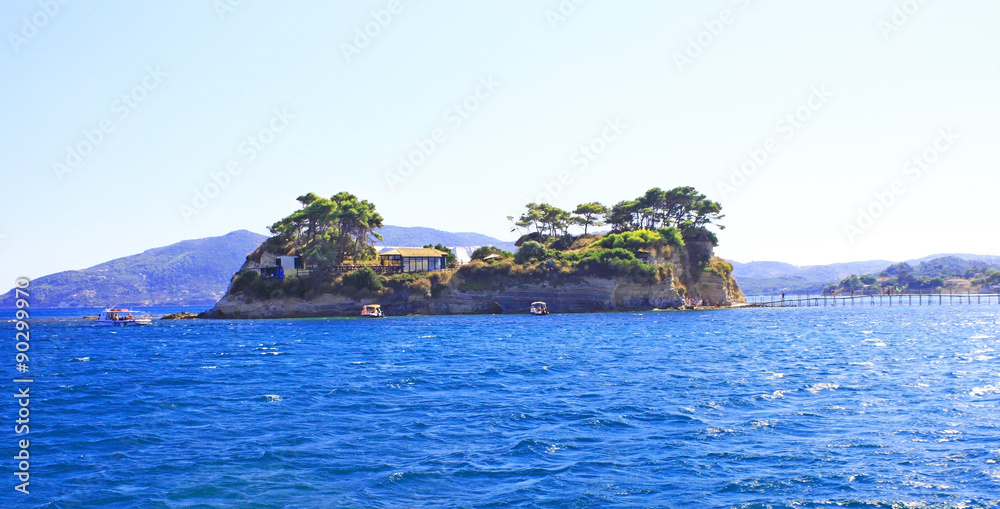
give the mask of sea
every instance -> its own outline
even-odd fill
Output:
[[[27,372],[16,372],[13,310],[6,310],[3,382],[0,507],[246,508],[413,507],[504,508],[508,507],[969,508],[1000,507],[1000,304],[985,305],[799,308],[584,314],[387,317],[383,319],[157,320],[149,327],[110,328],[81,318],[98,310],[31,310]],[[30,433],[14,434],[20,404],[14,393],[30,387]],[[16,490],[20,467],[29,467],[28,494]],[[29,466],[16,458],[26,438]],[[156,315],[181,309],[151,309]]]

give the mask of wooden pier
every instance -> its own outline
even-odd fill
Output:
[[[966,293],[907,293],[900,294],[863,295],[845,296],[831,296],[827,295],[813,296],[807,295],[759,297],[748,297],[746,307],[821,307],[874,306],[914,306],[929,305],[934,306],[957,305],[1000,305],[1000,294]]]

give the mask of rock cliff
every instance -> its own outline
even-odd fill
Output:
[[[683,307],[686,299],[704,300],[705,304],[726,306],[746,302],[731,274],[731,265],[713,256],[711,245],[693,245],[678,253],[668,253],[655,259],[655,263],[668,267],[670,276],[654,282],[641,283],[628,276],[618,277],[577,276],[508,281],[501,285],[490,285],[486,288],[470,289],[459,273],[433,292],[397,291],[374,296],[350,297],[335,293],[323,293],[307,299],[298,297],[256,298],[237,293],[229,292],[210,310],[202,315],[209,318],[272,318],[295,317],[358,316],[362,304],[379,303],[388,316],[416,315],[528,313],[530,302],[545,301],[552,313],[652,310]],[[693,263],[692,256],[708,262]]]

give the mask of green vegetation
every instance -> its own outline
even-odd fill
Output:
[[[336,265],[343,265],[345,260],[361,261],[374,259],[377,255],[373,245],[374,240],[382,238],[373,231],[381,227],[383,219],[375,210],[375,205],[346,192],[341,192],[328,199],[309,193],[296,199],[303,205],[299,210],[275,223],[269,229],[273,235],[268,244],[273,250],[301,256],[307,265],[324,268]]]
[[[374,270],[369,267],[363,267],[344,274],[342,278],[342,282],[345,287],[349,286],[358,289],[367,289],[376,292],[381,291],[383,287],[381,276],[377,274]]]
[[[470,257],[473,260],[482,260],[491,255],[497,255],[506,258],[512,258],[514,255],[495,246],[490,245],[480,247],[473,251]]]
[[[679,229],[672,227],[666,227],[658,231],[646,230],[638,230],[619,233],[612,233],[593,243],[591,246],[607,248],[624,248],[636,253],[640,250],[649,250],[660,249],[668,246],[683,247],[684,243],[683,237]]]
[[[434,297],[451,288],[461,291],[499,290],[511,285],[545,281],[554,285],[580,281],[582,277],[629,278],[636,283],[649,284],[676,278],[674,264],[666,265],[664,260],[677,259],[690,266],[685,277],[696,281],[704,271],[730,279],[733,266],[711,256],[716,236],[707,229],[723,217],[720,206],[688,186],[665,191],[655,187],[636,200],[622,202],[610,209],[595,201],[578,205],[571,213],[549,204],[529,203],[514,227],[528,230],[517,243],[520,247],[513,254],[491,245],[474,250],[471,262],[453,271],[380,275],[368,266],[340,275],[322,268],[341,264],[346,258],[356,262],[374,257],[372,230],[382,224],[373,204],[342,192],[329,200],[310,194],[299,197],[302,208],[271,227],[274,235],[265,247],[305,257],[307,266],[319,268],[306,277],[290,278],[300,280],[296,289],[283,283],[260,279],[255,272],[240,275],[233,283],[231,292],[264,299],[282,295],[308,296],[335,291],[355,298],[382,297],[398,293]],[[606,224],[613,226],[611,234],[590,234],[590,228]],[[451,267],[456,257],[446,246],[424,245],[450,254],[447,261]],[[685,282],[674,280],[679,288],[685,288]],[[579,226],[583,234],[570,233]],[[487,263],[483,259],[498,254]]]
[[[1000,284],[1000,272],[986,264],[980,264],[951,256],[925,261],[914,267],[907,263],[899,263],[891,265],[877,274],[867,275],[851,275],[836,284],[827,286],[822,292],[830,294],[886,294],[891,293],[940,291],[947,288],[969,291]]]
[[[571,213],[546,203],[528,203],[524,213],[515,221],[513,216],[508,217],[514,224],[515,230],[526,231],[518,242],[519,248],[512,258],[488,264],[479,261],[493,251],[485,249],[477,250],[471,263],[459,269],[456,274],[462,281],[459,288],[464,291],[479,289],[496,289],[528,279],[546,279],[555,284],[585,276],[610,277],[631,277],[635,282],[650,283],[673,277],[674,269],[654,260],[668,258],[676,249],[699,268],[726,278],[731,278],[732,265],[711,256],[713,246],[718,245],[717,237],[708,227],[724,228],[716,222],[722,219],[721,206],[690,187],[679,187],[667,192],[654,187],[637,200],[623,201],[610,209],[597,202],[580,204]],[[604,235],[589,235],[589,227],[603,225],[611,225],[612,233]],[[569,231],[574,226],[582,228],[583,235],[575,236]],[[696,270],[691,276],[696,280],[699,276]]]
[[[654,187],[642,196],[633,200],[624,200],[609,208],[597,202],[578,205],[573,214],[548,204],[528,203],[524,213],[515,222],[512,215],[508,217],[518,230],[524,229],[540,238],[568,236],[570,226],[582,226],[585,236],[589,226],[605,224],[611,226],[612,233],[624,233],[629,231],[676,229],[685,240],[707,241],[715,245],[719,244],[716,235],[708,229],[710,225],[722,230],[725,227],[717,223],[724,218],[720,204],[709,199],[692,187],[679,187],[666,191]],[[673,232],[663,236],[673,237]],[[674,245],[683,245],[682,241]]]
[[[584,227],[584,235],[586,235],[589,226],[599,226],[604,224],[601,219],[608,211],[605,206],[597,202],[578,205],[574,212],[573,223]]]
[[[514,262],[518,264],[523,264],[545,260],[545,259],[549,258],[548,251],[545,246],[538,242],[534,241],[524,242],[515,255]]]

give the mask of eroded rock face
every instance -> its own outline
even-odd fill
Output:
[[[453,277],[446,289],[433,296],[411,294],[404,291],[378,297],[359,299],[331,294],[320,295],[311,299],[287,298],[259,300],[228,294],[202,316],[212,318],[270,318],[338,316],[359,316],[363,304],[378,303],[387,315],[505,314],[510,313],[528,313],[531,302],[545,300],[551,313],[568,313],[614,311],[637,311],[683,307],[686,299],[704,300],[706,304],[728,306],[746,301],[730,273],[704,270],[705,264],[693,263],[688,257],[708,255],[712,262],[722,262],[713,256],[711,244],[691,245],[689,249],[660,253],[654,261],[671,268],[672,277],[650,284],[637,283],[630,277],[609,278],[591,277],[573,278],[572,282],[546,281],[510,284],[498,289],[465,291],[459,290],[459,277]]]
[[[205,316],[215,318],[259,318],[345,316],[358,316],[364,304],[378,302],[388,315],[427,314],[425,315],[527,313],[531,302],[540,300],[547,302],[549,310],[554,313],[569,313],[611,311],[633,311],[675,308],[683,305],[683,297],[670,280],[646,285],[620,279],[588,278],[576,283],[555,285],[547,283],[508,286],[499,290],[482,290],[463,292],[452,286],[435,297],[417,296],[405,292],[370,299],[358,300],[340,295],[321,295],[309,300],[294,298],[249,301],[241,296],[226,295]],[[742,295],[735,301],[729,285],[718,276],[705,274],[697,296],[713,304],[718,300],[723,306],[742,301]]]

